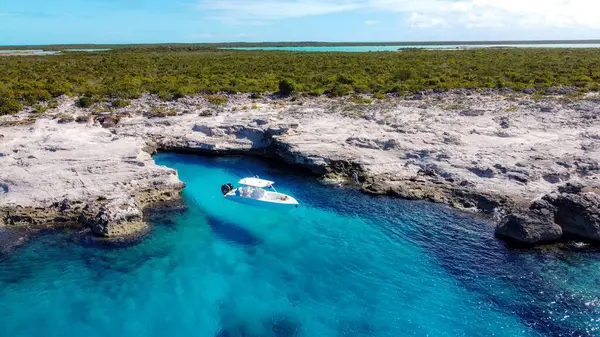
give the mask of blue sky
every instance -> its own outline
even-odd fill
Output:
[[[176,1],[152,0],[0,0],[0,45],[79,43],[131,43],[255,41],[401,41],[494,40],[537,39],[600,39],[600,1],[596,0],[188,0]]]

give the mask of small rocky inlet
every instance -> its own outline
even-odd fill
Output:
[[[493,91],[481,93],[461,90],[446,93],[426,93],[412,97],[391,97],[373,101],[369,100],[296,97],[290,98],[230,95],[216,103],[199,96],[164,103],[149,94],[131,102],[130,106],[102,111],[101,107],[79,108],[69,97],[63,97],[59,105],[40,116],[27,111],[0,119],[0,226],[6,228],[18,226],[86,226],[102,237],[123,237],[148,230],[141,213],[149,205],[176,199],[184,186],[173,169],[156,165],[150,156],[158,150],[185,151],[214,154],[250,154],[271,158],[308,169],[320,176],[329,175],[347,179],[356,171],[364,192],[445,203],[457,208],[494,215],[498,220],[498,236],[530,244],[552,242],[572,236],[600,242],[599,214],[600,154],[600,97],[592,95],[577,99],[555,96],[538,99],[521,93]]]

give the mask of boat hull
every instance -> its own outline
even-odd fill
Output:
[[[248,197],[240,196],[233,194],[229,194],[225,196],[227,200],[243,204],[262,208],[280,210],[289,210],[294,209],[299,207],[298,202],[294,198],[290,197],[285,201],[276,201],[260,199],[256,199]]]

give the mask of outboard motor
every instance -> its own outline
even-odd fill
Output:
[[[223,195],[227,195],[228,193],[234,189],[233,185],[229,183],[221,186],[221,191]]]

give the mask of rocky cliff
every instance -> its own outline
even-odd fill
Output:
[[[70,99],[64,98],[60,106],[34,121],[27,112],[0,120],[0,178],[3,189],[0,207],[3,225],[67,222],[88,224],[99,235],[112,236],[136,232],[144,227],[140,211],[148,204],[176,198],[183,185],[173,170],[155,165],[149,154],[158,149],[227,154],[252,153],[308,168],[317,174],[345,178],[356,170],[364,192],[447,203],[456,207],[493,214],[500,220],[499,235],[528,243],[559,240],[565,232],[598,241],[592,220],[597,214],[596,197],[584,187],[596,184],[600,178],[600,98],[590,97],[572,100],[559,96],[537,101],[526,95],[496,92],[482,94],[463,91],[406,98],[391,98],[368,104],[353,99],[301,98],[297,99],[251,98],[240,95],[229,96],[229,103],[223,106],[212,105],[201,97],[184,98],[176,102],[161,102],[149,95],[134,101],[129,107],[104,113],[75,107]],[[559,188],[567,183],[577,184],[579,193],[569,193]],[[83,123],[63,119],[66,114]]]
[[[178,178],[175,170],[155,165],[149,153],[144,151],[146,145],[143,140],[114,134],[98,125],[73,123],[59,124],[53,120],[40,118],[34,124],[0,129],[0,183],[2,187],[0,202],[0,226],[43,226],[88,224],[97,234],[105,236],[125,236],[138,233],[145,227],[140,210],[147,205],[176,198],[184,185]]]

